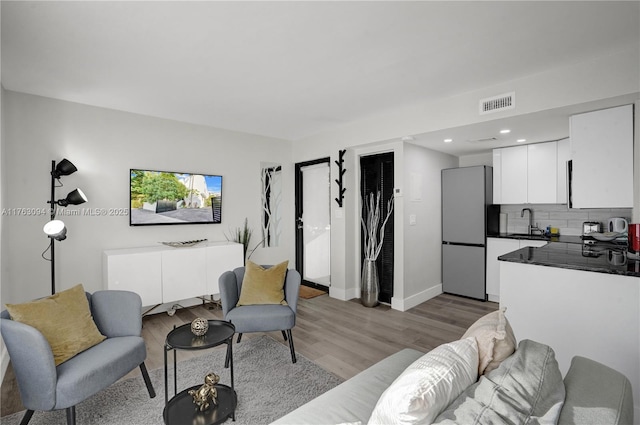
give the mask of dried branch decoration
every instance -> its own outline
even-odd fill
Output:
[[[361,223],[364,233],[364,259],[374,261],[378,258],[384,242],[384,233],[385,227],[393,211],[394,205],[394,200],[393,196],[387,201],[387,213],[378,232],[378,227],[381,218],[380,203],[381,193],[378,191],[374,202],[374,194],[370,193],[363,201],[363,213],[361,217]]]

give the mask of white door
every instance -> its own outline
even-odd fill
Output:
[[[296,202],[297,216],[297,240],[296,247],[297,269],[301,272],[303,280],[316,285],[330,286],[330,203],[331,199],[330,188],[330,164],[328,158],[326,160],[312,161],[305,163],[297,164],[298,171],[296,176],[298,189]]]

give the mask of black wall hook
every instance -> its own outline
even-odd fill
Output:
[[[346,152],[346,150],[339,150],[339,160],[334,161],[338,167],[339,171],[338,179],[335,179],[336,184],[337,182],[339,193],[339,197],[335,198],[335,200],[340,208],[343,206],[344,193],[346,192],[346,188],[343,188],[343,176],[347,170],[343,168],[344,164],[344,155]]]

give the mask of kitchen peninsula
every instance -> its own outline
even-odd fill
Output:
[[[626,248],[612,245],[585,245],[577,242],[577,241],[551,241],[544,246],[522,248],[499,257],[500,265],[500,307],[507,307],[507,315],[518,340],[531,339],[553,346],[562,372],[566,372],[574,355],[589,357],[623,373],[632,383],[636,418],[640,418],[640,261],[626,257]]]

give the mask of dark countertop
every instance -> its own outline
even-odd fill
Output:
[[[537,265],[620,275],[640,277],[640,261],[627,257],[627,244],[599,242],[591,245],[584,244],[581,236],[560,236],[549,239],[549,243],[542,247],[525,247],[498,257],[498,260],[517,263]],[[510,238],[506,234],[504,237]]]
[[[567,236],[561,235],[552,237],[539,235],[529,235],[521,234],[507,233],[505,234],[499,234],[489,235],[486,237],[497,238],[509,239],[526,240],[537,240],[551,242],[560,242],[578,244],[583,244],[582,236]]]

